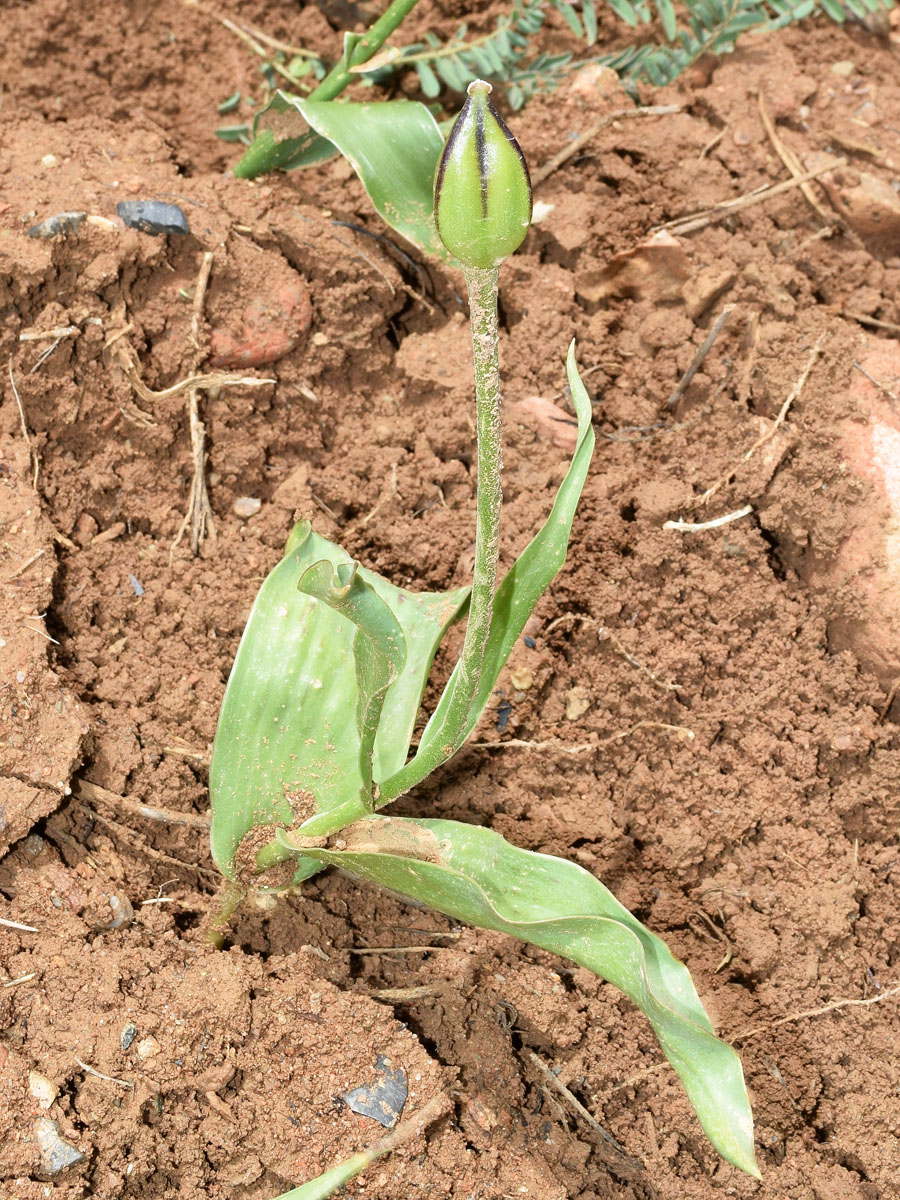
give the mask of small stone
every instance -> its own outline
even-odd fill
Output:
[[[302,277],[279,256],[270,254],[262,265],[254,259],[247,261],[241,252],[231,265],[232,274],[225,277],[218,290],[211,291],[210,365],[215,368],[241,369],[265,366],[274,363],[292,351],[308,333],[312,320],[312,305],[308,289]],[[261,286],[259,278],[261,267],[266,282]]]
[[[134,909],[126,895],[112,894],[109,899],[109,904],[113,914],[113,919],[106,928],[117,929],[132,923],[134,919]]]
[[[160,1052],[161,1048],[160,1044],[153,1036],[148,1036],[140,1041],[136,1047],[136,1053],[140,1059],[145,1060],[155,1056]]]
[[[35,1071],[31,1071],[28,1076],[29,1084],[29,1093],[37,1102],[42,1109],[49,1109],[56,1099],[59,1093],[55,1084],[47,1077]]]
[[[632,107],[634,102],[625,91],[618,73],[611,67],[594,63],[590,63],[575,72],[568,86],[568,92],[570,96],[586,105],[599,111],[607,111],[611,109],[626,109]]]
[[[123,1028],[120,1037],[120,1046],[123,1051],[128,1050],[137,1036],[138,1032],[137,1026],[132,1022],[128,1022]]]
[[[145,589],[138,579],[133,574],[129,574],[128,579],[135,596],[139,598],[145,594]]]
[[[240,497],[235,500],[232,506],[232,509],[236,516],[242,519],[247,519],[257,514],[261,508],[261,500],[254,497]]]
[[[59,161],[55,155],[51,154],[46,154],[41,159],[41,165],[47,168],[53,168],[57,166]]]
[[[406,1102],[408,1092],[406,1072],[402,1068],[392,1069],[390,1061],[378,1054],[375,1070],[379,1077],[374,1084],[356,1088],[343,1094],[344,1101],[353,1112],[374,1119],[387,1128],[392,1128],[399,1120]]]
[[[33,238],[48,238],[58,236],[65,236],[76,233],[80,225],[87,216],[87,212],[63,212],[50,217],[26,230],[26,235]]]
[[[514,688],[518,691],[524,692],[528,690],[533,686],[534,680],[534,674],[531,668],[527,666],[518,666],[511,669],[510,674],[510,680]]]
[[[97,522],[89,513],[82,511],[77,518],[73,531],[73,539],[82,547],[87,546],[97,534],[100,530]]]
[[[57,1123],[47,1117],[38,1117],[34,1124],[34,1130],[40,1153],[41,1168],[44,1173],[54,1175],[83,1160],[85,1155],[61,1137]]]
[[[566,696],[566,708],[565,713],[567,721],[576,721],[587,712],[591,705],[591,701],[588,689],[582,686],[575,686],[569,690]]]
[[[855,64],[849,60],[841,60],[832,64],[830,69],[832,73],[841,77],[847,78],[856,72]]]
[[[183,212],[177,205],[150,200],[126,201],[117,204],[116,211],[127,227],[136,229],[152,236],[173,235],[185,235],[190,233],[187,220]]]

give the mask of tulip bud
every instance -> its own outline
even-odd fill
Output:
[[[531,185],[527,166],[519,146],[490,100],[491,84],[477,79],[467,88],[468,98],[450,133],[438,166],[435,182],[435,218],[439,234],[445,246],[464,266],[485,269],[495,268],[522,243],[531,220],[532,204]]]

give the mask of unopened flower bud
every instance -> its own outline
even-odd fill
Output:
[[[484,269],[496,267],[522,244],[531,219],[532,201],[530,178],[521,149],[490,100],[491,84],[477,79],[467,88],[468,98],[450,133],[438,166],[435,182],[435,217],[439,234],[446,248],[465,266]]]

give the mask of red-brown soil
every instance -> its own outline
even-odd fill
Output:
[[[229,667],[254,594],[299,515],[396,582],[435,589],[465,582],[472,557],[473,421],[459,277],[414,253],[418,273],[392,252],[354,177],[342,162],[250,184],[224,176],[236,149],[213,138],[217,103],[236,90],[259,94],[258,58],[211,15],[173,0],[150,4],[7,4],[0,61],[0,577],[1,916],[38,932],[0,926],[0,1191],[9,1200],[268,1200],[378,1137],[381,1126],[348,1110],[339,1095],[372,1080],[378,1054],[408,1073],[407,1115],[443,1094],[444,1117],[347,1189],[384,1200],[423,1198],[872,1200],[900,1196],[898,705],[853,654],[847,621],[867,622],[863,591],[805,569],[811,551],[833,562],[872,486],[847,468],[835,429],[853,418],[854,362],[900,336],[900,237],[867,227],[856,211],[864,175],[895,191],[900,173],[900,53],[895,40],[819,22],[759,40],[643,99],[682,111],[614,123],[537,187],[535,198],[552,207],[505,269],[501,289],[507,403],[504,553],[507,561],[540,524],[565,464],[564,431],[535,417],[534,396],[565,408],[563,358],[573,336],[595,406],[598,446],[565,569],[541,604],[472,745],[399,808],[487,824],[520,846],[571,857],[595,873],[688,963],[719,1030],[740,1048],[756,1113],[761,1185],[716,1160],[643,1018],[610,986],[550,955],[451,922],[328,872],[287,900],[244,905],[221,952],[201,937],[218,885],[201,819],[208,809],[205,764]],[[141,396],[128,369],[158,393],[207,363],[217,329],[236,340],[280,280],[301,310],[310,299],[312,327],[283,358],[250,372],[275,383],[200,393],[216,536],[193,557],[187,536],[171,551],[187,504],[192,469],[186,395]],[[796,188],[678,237],[663,267],[611,262],[667,221],[789,178],[759,115],[761,89],[778,135],[802,164],[826,152],[848,160],[811,205]],[[534,99],[512,122],[535,168],[618,100],[584,85]],[[30,240],[26,228],[63,210],[111,218],[122,198],[181,204],[193,234],[169,239],[87,222],[69,238]],[[334,56],[341,38],[319,9],[257,0],[230,6],[227,14]],[[546,1063],[642,1167],[629,1169],[545,1081],[530,1053]],[[34,1128],[46,1116],[82,1158],[51,1177],[42,1172]],[[735,310],[674,411],[664,406],[725,303]],[[198,348],[191,339],[191,298],[204,250],[215,255]],[[424,0],[410,31],[452,32],[463,8]],[[751,505],[751,513],[703,532],[663,528],[669,518],[699,523]],[[182,811],[190,825],[145,820],[137,804]],[[807,380],[778,429],[772,422],[814,356]],[[553,20],[542,45],[573,44]],[[702,510],[695,500],[720,478],[726,481]],[[236,500],[259,499],[255,515],[236,515]]]

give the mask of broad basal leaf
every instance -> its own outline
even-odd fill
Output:
[[[311,566],[316,568],[306,583],[325,595],[325,564],[340,571],[353,566],[345,552],[303,524],[294,531],[284,558],[268,576],[257,597],[241,641],[223,701],[210,768],[213,855],[221,871],[234,878],[234,854],[244,836],[257,825],[292,825],[316,812],[340,813],[349,823],[367,811],[359,796],[367,785],[365,766],[360,766],[368,718],[360,724],[358,714],[357,658],[353,655],[359,620],[367,624],[369,636],[380,619],[394,641],[398,625],[407,652],[404,666],[398,644],[390,668],[400,673],[377,701],[373,699],[385,681],[378,664],[370,663],[371,677],[363,683],[366,704],[382,704],[371,762],[376,780],[395,772],[405,761],[427,675],[441,637],[467,601],[468,589],[442,594],[408,592],[359,567],[354,574],[356,585],[343,613],[335,596],[336,607],[300,592],[300,582]],[[382,601],[392,616],[376,615]],[[363,614],[358,605],[364,601],[370,610]]]
[[[355,170],[376,209],[389,226],[431,255],[446,258],[446,253],[437,235],[433,217],[433,182],[436,166],[443,148],[443,140],[433,116],[423,104],[410,101],[392,101],[367,104],[351,102],[314,101],[284,96],[314,131],[336,146]]]
[[[507,933],[573,960],[619,987],[649,1019],[664,1051],[682,1081],[703,1128],[720,1154],[745,1172],[758,1177],[753,1144],[753,1122],[739,1058],[733,1048],[716,1037],[686,967],[672,956],[666,945],[632,916],[595,877],[571,862],[515,848],[493,831],[449,821],[371,816],[340,832],[342,849],[299,849],[318,863],[335,865],[472,925]],[[287,848],[292,847],[292,834],[279,833],[279,841]]]

